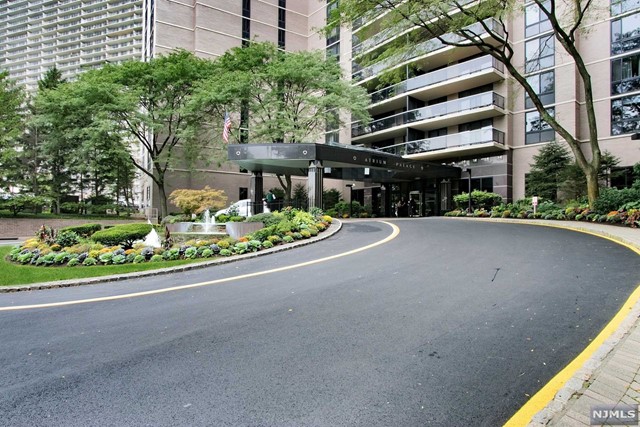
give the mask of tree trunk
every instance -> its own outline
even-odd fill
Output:
[[[587,183],[587,190],[588,200],[590,208],[593,208],[595,200],[599,197],[599,189],[598,170],[595,168],[591,167],[584,170]]]
[[[158,187],[160,199],[160,210],[161,214],[160,218],[164,218],[168,215],[168,211],[167,198],[165,189],[164,182],[163,180],[158,180],[156,183]]]

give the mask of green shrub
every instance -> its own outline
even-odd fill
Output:
[[[263,246],[262,242],[258,240],[250,240],[248,243],[249,249],[253,251],[254,252],[260,250]]]
[[[337,217],[338,215],[337,210],[335,209],[329,209],[325,211],[325,215],[328,216],[333,217]]]
[[[233,222],[244,222],[246,218],[243,216],[231,216],[228,220],[228,221]]]
[[[282,238],[280,236],[276,235],[271,235],[265,240],[268,241],[274,245],[276,245],[282,242]]]
[[[211,249],[207,248],[206,248],[202,251],[201,256],[204,258],[208,258],[212,257],[214,253]]]
[[[25,252],[25,253],[17,255],[17,260],[22,264],[26,264],[30,262],[33,257],[33,253],[31,252]]]
[[[55,239],[56,243],[63,247],[69,247],[74,245],[79,242],[79,236],[76,232],[68,230],[60,231],[57,235]]]
[[[222,240],[217,243],[218,247],[222,250],[223,249],[228,249],[231,245],[229,241],[225,240]]]
[[[171,248],[171,249],[164,251],[162,255],[165,260],[176,260],[180,258],[180,252],[179,248]]]
[[[239,242],[235,244],[233,248],[233,252],[236,254],[243,254],[247,251],[249,247],[247,242]]]
[[[163,257],[161,255],[157,254],[151,257],[150,262],[159,262],[163,261]]]
[[[60,252],[56,254],[54,258],[54,263],[57,264],[63,264],[68,260],[69,256],[66,252]]]
[[[145,256],[141,255],[136,255],[133,261],[134,264],[136,264],[140,263],[145,262],[146,259]]]
[[[277,224],[276,228],[275,233],[281,235],[285,235],[287,232],[296,231],[299,229],[297,227],[292,221],[288,220],[284,220]]]
[[[272,248],[275,245],[269,240],[264,240],[266,241],[262,242],[262,247],[266,249]]]
[[[221,249],[219,254],[221,255],[219,256],[223,256],[227,257],[232,255],[232,252],[228,249]]]
[[[290,243],[294,241],[294,237],[293,237],[289,235],[285,235],[282,239],[284,243]]]
[[[81,263],[85,266],[92,266],[96,265],[98,261],[94,258],[92,257],[88,257]]]
[[[252,233],[252,238],[256,240],[264,241],[265,240],[270,236],[276,233],[277,233],[277,225],[272,225],[267,227],[266,227],[256,231],[256,232]]]
[[[67,264],[68,267],[72,267],[80,264],[80,260],[79,262],[78,258],[73,258],[69,260]]]
[[[247,218],[246,222],[262,222],[266,228],[277,224],[285,218],[281,215],[273,213],[262,213],[260,214],[256,214],[251,217]]]
[[[127,249],[131,248],[134,242],[145,238],[150,232],[153,227],[149,224],[138,223],[134,224],[129,224],[119,225],[115,227],[96,232],[91,237],[91,239],[106,246],[116,246],[120,245],[124,248]]]
[[[197,253],[198,249],[195,247],[188,247],[185,251],[184,255],[185,259],[194,259],[197,257]]]
[[[85,224],[81,225],[64,227],[59,231],[62,232],[69,231],[77,233],[78,235],[86,238],[90,236],[96,232],[101,230],[102,226],[99,224],[94,223]]]
[[[640,201],[640,188],[627,188],[623,189],[609,188],[604,188],[600,190],[600,196],[594,201],[593,208],[594,211],[601,214],[605,214],[611,211],[617,210],[626,204]]]
[[[115,255],[111,252],[106,252],[108,253],[100,254],[98,258],[100,262],[104,264],[108,264],[111,263],[114,256]]]
[[[307,230],[301,230],[299,234],[304,238],[309,238],[311,237],[311,233]]]
[[[127,261],[127,257],[124,255],[121,254],[113,256],[113,257],[111,261],[114,264],[123,264]]]
[[[47,254],[38,258],[38,260],[42,260],[42,263],[46,265],[52,265],[55,261],[56,253],[51,253]]]

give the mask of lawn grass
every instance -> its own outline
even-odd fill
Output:
[[[68,267],[66,266],[47,266],[49,267],[15,264],[5,259],[12,247],[10,244],[6,246],[0,246],[0,286],[17,285],[56,281],[61,280],[84,278],[151,270],[188,264],[206,261],[210,261],[211,258],[206,260],[202,259],[166,261],[150,263],[130,264],[85,267],[81,266]]]

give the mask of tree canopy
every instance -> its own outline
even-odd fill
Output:
[[[349,123],[354,119],[368,119],[367,107],[369,100],[364,89],[352,85],[343,78],[340,66],[333,58],[325,59],[323,51],[287,52],[280,50],[272,43],[252,42],[248,46],[231,49],[215,62],[215,73],[200,83],[194,96],[192,109],[203,110],[218,118],[215,122],[222,124],[226,111],[234,114],[234,124],[231,136],[236,142],[265,143],[296,143],[317,140],[325,131],[328,122],[335,127]],[[291,197],[291,180],[289,176],[279,177],[287,198]]]

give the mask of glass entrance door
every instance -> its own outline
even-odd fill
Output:
[[[418,217],[423,216],[423,202],[422,193],[419,191],[412,191],[409,193],[408,208],[408,215],[411,217]]]

